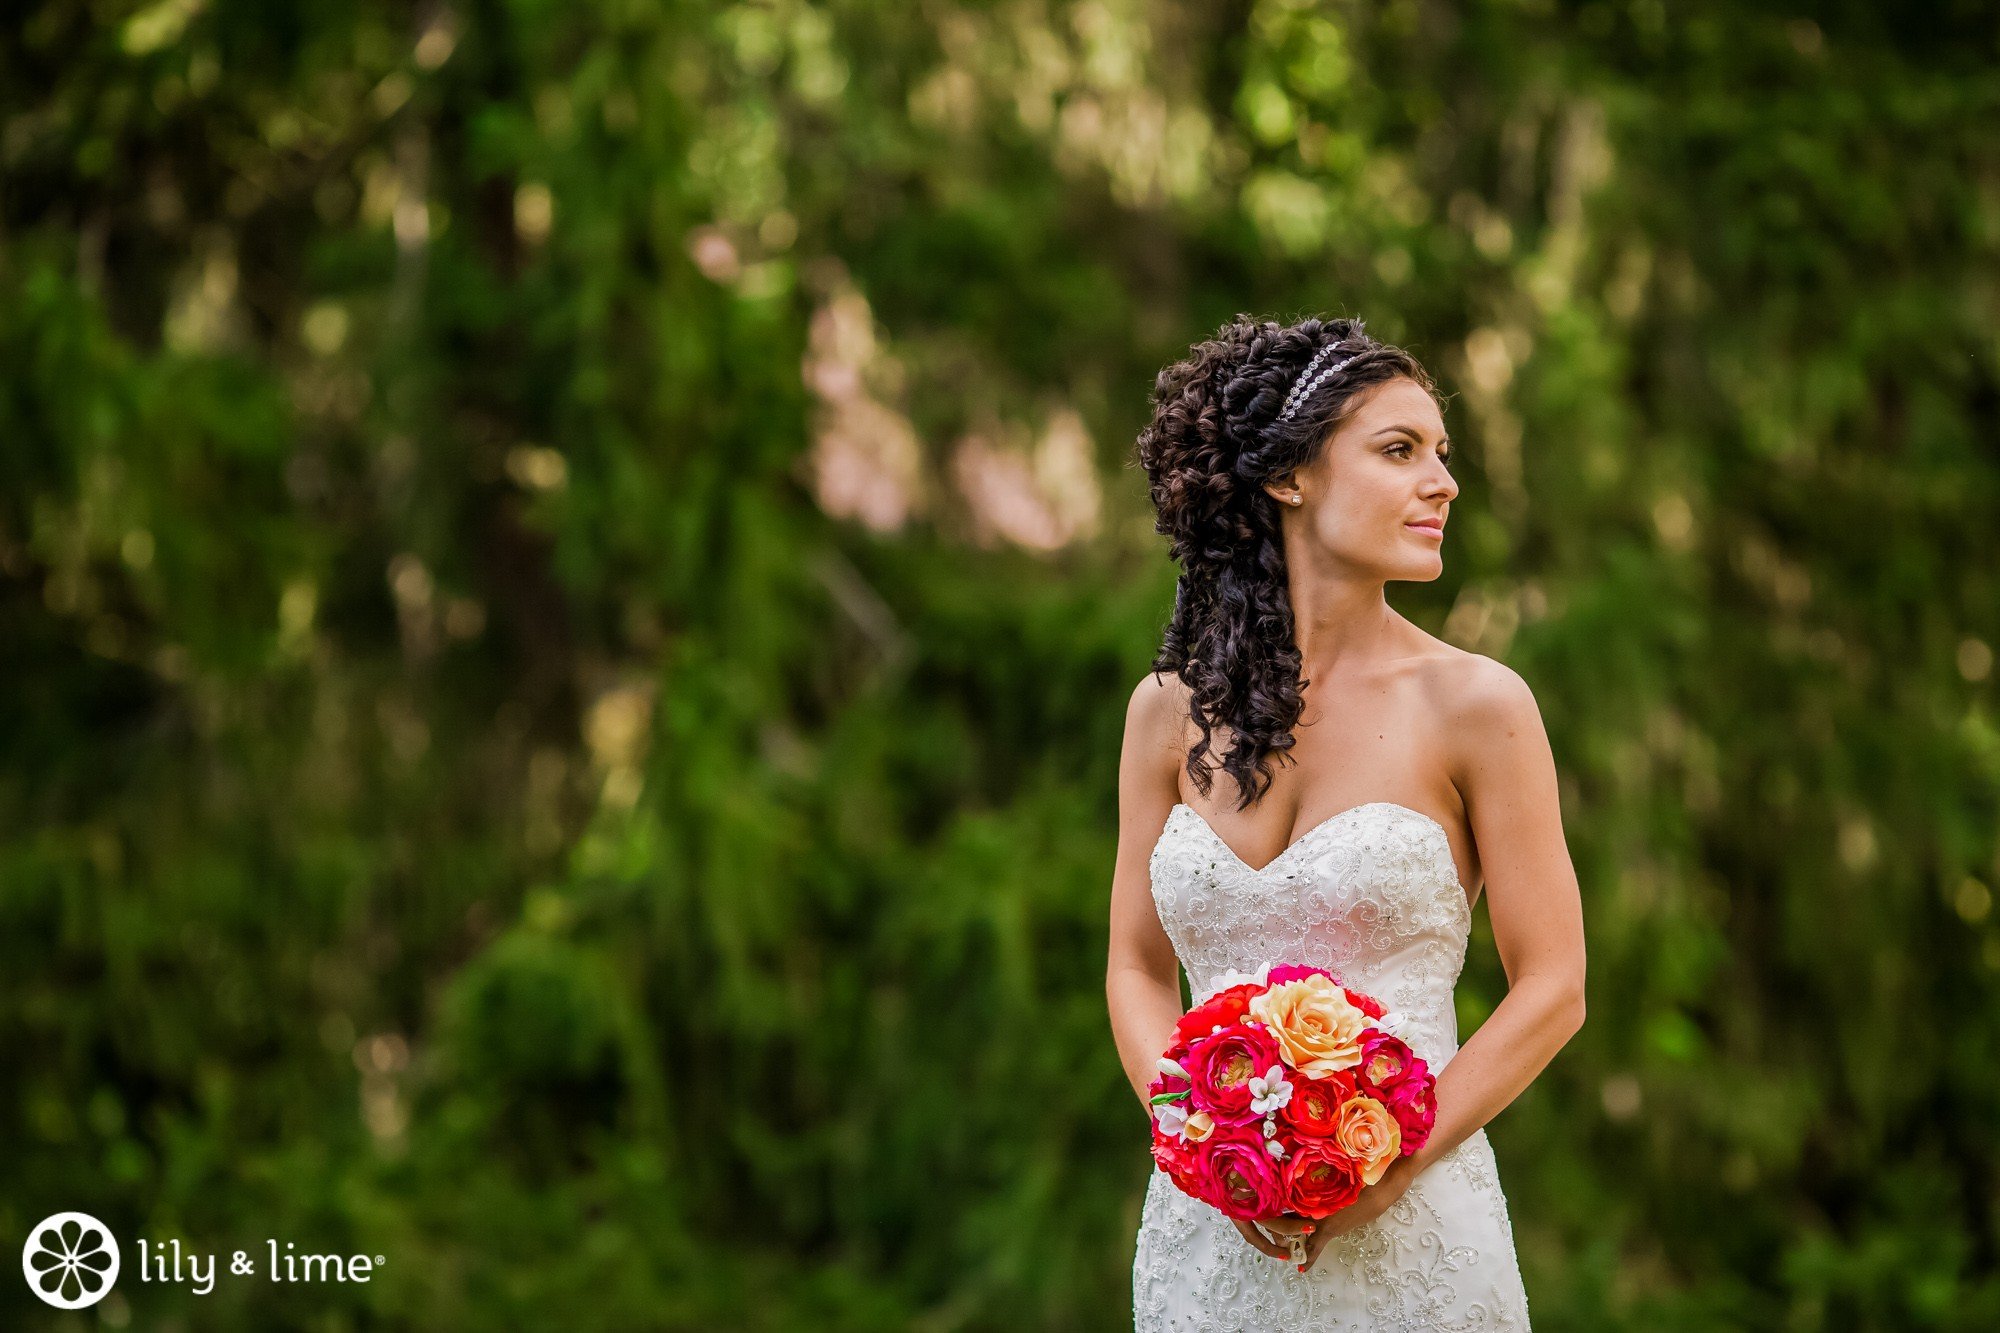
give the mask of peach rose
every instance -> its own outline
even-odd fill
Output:
[[[1370,1185],[1377,1183],[1388,1167],[1401,1153],[1401,1132],[1397,1120],[1383,1103],[1373,1097],[1356,1096],[1345,1102],[1341,1108],[1332,1138],[1337,1145],[1360,1163],[1363,1182]]]
[[[1288,1064],[1308,1077],[1324,1077],[1359,1063],[1362,1031],[1368,1026],[1368,1016],[1348,999],[1345,989],[1324,975],[1314,974],[1273,985],[1250,1001],[1247,1014],[1266,1025]]]

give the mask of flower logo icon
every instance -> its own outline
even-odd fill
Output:
[[[23,1273],[36,1295],[47,1304],[68,1310],[92,1306],[109,1291],[119,1272],[120,1258],[117,1243],[107,1227],[90,1215],[78,1212],[64,1212],[45,1218],[30,1232],[23,1249]]]

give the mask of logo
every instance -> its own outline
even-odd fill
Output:
[[[92,1216],[79,1212],[63,1212],[46,1217],[30,1232],[23,1250],[23,1274],[39,1298],[49,1305],[65,1309],[80,1309],[94,1304],[108,1292],[120,1272],[119,1246],[107,1227]]]

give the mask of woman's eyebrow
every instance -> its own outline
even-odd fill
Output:
[[[1387,427],[1378,433],[1378,438],[1391,433],[1401,432],[1409,435],[1414,439],[1420,441],[1424,438],[1420,430],[1413,426],[1399,424]],[[1451,444],[1450,436],[1446,435],[1439,438],[1440,446]]]

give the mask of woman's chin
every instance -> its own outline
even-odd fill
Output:
[[[1400,562],[1389,576],[1390,581],[1433,581],[1439,578],[1443,571],[1444,563],[1440,555],[1427,561]]]

